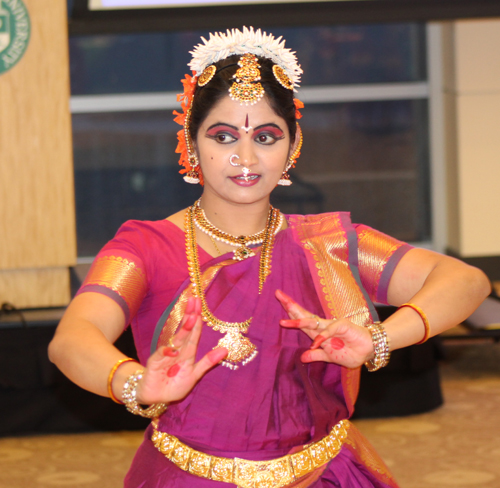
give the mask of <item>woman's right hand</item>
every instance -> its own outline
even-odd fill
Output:
[[[148,405],[155,403],[167,403],[183,399],[203,376],[208,371],[226,357],[228,352],[226,348],[214,348],[196,363],[195,360],[198,344],[202,329],[201,302],[199,298],[189,298],[179,331],[173,337],[171,341],[172,346],[160,347],[149,358],[142,378],[137,387],[137,399],[139,403]]]

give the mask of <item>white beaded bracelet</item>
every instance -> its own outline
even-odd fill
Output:
[[[374,347],[374,351],[375,355],[374,358],[366,362],[365,365],[370,372],[376,371],[387,365],[390,358],[389,341],[385,329],[380,322],[375,322],[365,326],[370,331]]]
[[[154,404],[145,409],[139,405],[136,398],[136,394],[138,382],[142,379],[144,371],[142,370],[138,370],[127,378],[123,388],[122,397],[123,402],[130,413],[147,418],[157,418],[165,412],[168,406],[164,403]]]

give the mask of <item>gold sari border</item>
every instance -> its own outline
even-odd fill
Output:
[[[350,221],[349,214],[343,212],[303,216],[293,216],[289,221],[297,241],[304,248],[318,296],[322,305],[326,318],[336,319],[347,318],[357,325],[364,326],[376,319],[376,312],[366,292],[361,285],[357,265],[357,235]],[[360,368],[350,369],[343,367],[341,373],[342,384],[346,403],[350,413],[354,412],[354,405],[359,389]]]
[[[372,473],[375,478],[393,488],[399,488],[397,483],[387,466],[370,443],[356,427],[351,423],[348,437],[346,440],[345,445],[358,461],[365,466]]]
[[[128,307],[130,316],[134,316],[139,308],[147,290],[147,281],[146,276],[142,269],[132,260],[121,256],[109,255],[105,255],[97,258],[94,262],[82,286],[103,286],[114,291],[124,300]]]

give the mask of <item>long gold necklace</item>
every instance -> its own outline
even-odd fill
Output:
[[[197,249],[195,225],[196,204],[188,208],[185,218],[186,242],[186,251],[189,274],[194,296],[199,297],[202,305],[202,319],[215,330],[225,334],[216,347],[224,347],[229,350],[227,357],[222,361],[223,365],[236,370],[241,362],[244,365],[253,359],[258,352],[256,346],[243,334],[247,332],[253,317],[243,322],[226,322],[216,318],[209,310],[201,282],[201,274]],[[271,206],[263,240],[259,265],[259,293],[260,295],[265,280],[271,271],[271,258],[275,235],[282,222],[279,211]]]
[[[240,261],[249,257],[255,256],[254,251],[249,246],[263,243],[267,230],[267,225],[261,232],[247,236],[235,236],[225,232],[217,228],[209,221],[200,205],[201,199],[195,202],[194,222],[197,228],[209,236],[216,247],[214,240],[238,247],[233,253],[233,259]],[[274,235],[280,230],[283,222],[283,216],[279,213],[279,222],[275,229]],[[270,205],[270,214],[272,209]]]

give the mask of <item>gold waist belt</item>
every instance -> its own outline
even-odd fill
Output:
[[[153,430],[152,441],[155,447],[173,463],[180,468],[194,475],[208,479],[235,484],[242,488],[280,488],[292,483],[333,459],[341,449],[349,428],[349,421],[342,420],[332,428],[331,433],[321,440],[308,445],[300,451],[276,459],[263,461],[254,461],[237,458],[226,458],[209,455],[193,449],[179,441],[175,436],[157,430],[157,423],[153,421]]]

